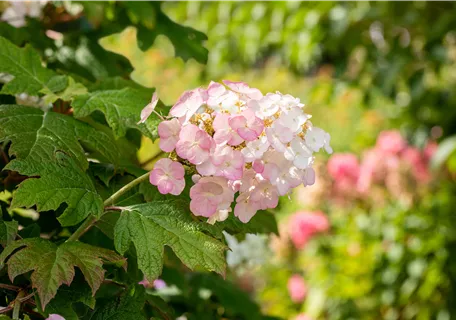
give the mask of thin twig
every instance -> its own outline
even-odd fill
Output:
[[[24,297],[19,299],[19,300],[21,303],[28,300],[33,297],[34,297],[35,293],[36,292],[33,292],[28,295]]]
[[[125,207],[115,206],[109,206],[104,208],[106,209],[104,210],[109,211],[121,211],[125,209]]]
[[[0,310],[0,314],[6,313],[13,309],[13,308],[12,306],[8,306]]]
[[[105,208],[111,208],[113,203],[114,203],[125,193],[140,183],[147,180],[149,177],[149,171],[143,175],[135,179],[120,189],[104,201]],[[89,216],[78,228],[66,241],[76,241],[94,225],[94,224],[100,219],[94,216]],[[107,212],[103,212],[101,216],[102,216]]]
[[[21,288],[13,285],[5,284],[0,283],[0,288],[6,289],[8,290],[17,291],[21,290]]]
[[[127,184],[112,195],[107,199],[103,202],[105,207],[110,206],[114,203],[125,193],[140,183],[147,180],[149,177],[149,172],[146,173]]]
[[[126,285],[123,284],[110,279],[105,279],[104,278],[103,283],[109,284],[113,284],[119,286],[123,288],[126,288]]]

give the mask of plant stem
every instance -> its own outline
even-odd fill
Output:
[[[89,230],[98,219],[94,216],[91,216],[87,218],[79,227],[67,240],[67,242],[70,241],[75,241],[79,239],[83,234]]]
[[[104,205],[105,209],[112,209],[111,205],[117,200],[125,193],[140,183],[147,180],[149,176],[149,171],[124,186],[104,201]],[[79,227],[66,241],[76,241],[85,233],[100,219],[94,216],[89,216]],[[101,218],[105,213],[104,211],[99,218]]]
[[[147,180],[149,177],[149,172],[146,173],[127,184],[112,195],[107,199],[103,202],[105,207],[110,206],[115,203],[116,199],[117,200],[125,193],[140,183]]]
[[[12,319],[14,320],[18,320],[19,318],[20,311],[21,307],[21,303],[22,303],[21,299],[25,296],[26,293],[27,292],[22,290],[22,291],[19,292],[15,300],[13,310]]]

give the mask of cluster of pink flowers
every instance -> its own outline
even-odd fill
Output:
[[[397,193],[401,188],[401,176],[408,172],[410,177],[417,183],[427,183],[431,177],[428,166],[431,158],[437,147],[436,143],[430,142],[422,151],[408,144],[398,131],[383,131],[378,138],[375,147],[366,152],[360,163],[354,154],[334,154],[329,160],[327,166],[328,172],[332,179],[336,193],[346,198],[351,195],[355,197],[368,194],[374,184],[379,184],[384,185],[393,193]]]
[[[207,89],[199,88],[184,93],[170,111],[169,117],[161,122],[158,128],[160,139],[159,146],[164,151],[170,153],[169,158],[158,160],[150,176],[150,182],[158,187],[159,193],[179,195],[185,187],[184,168],[194,173],[192,179],[194,183],[190,190],[191,203],[190,208],[195,215],[209,218],[208,223],[225,220],[232,209],[232,203],[235,202],[234,213],[244,224],[254,216],[257,211],[277,207],[279,197],[288,194],[290,190],[302,184],[307,187],[315,182],[315,173],[312,167],[314,159],[313,154],[323,148],[329,153],[332,153],[329,134],[309,122],[310,115],[303,112],[303,105],[298,98],[276,92],[263,95],[257,88],[251,88],[243,82],[223,81],[224,85],[212,81]],[[143,122],[152,111],[156,103],[156,96],[154,101],[146,107],[140,116]]]
[[[302,249],[306,244],[315,234],[327,231],[329,228],[329,222],[327,216],[323,212],[319,211],[314,212],[300,211],[291,216],[290,218],[288,227],[291,240],[297,249]]]

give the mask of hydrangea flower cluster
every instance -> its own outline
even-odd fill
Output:
[[[294,188],[302,184],[308,186],[315,182],[315,173],[312,167],[314,159],[313,153],[323,148],[329,153],[332,153],[329,134],[312,124],[309,120],[311,116],[302,111],[304,106],[298,98],[278,92],[263,95],[259,89],[249,87],[246,83],[240,82],[223,81],[223,84],[212,81],[206,89],[198,88],[184,93],[170,110],[169,117],[159,124],[158,129],[160,150],[170,153],[169,158],[158,160],[151,174],[150,182],[158,187],[159,193],[179,195],[185,187],[184,168],[194,173],[192,180],[195,184],[190,189],[190,210],[197,216],[208,217],[209,223],[226,220],[234,202],[234,214],[244,223],[248,222],[257,211],[277,207],[279,196],[286,195]],[[142,114],[142,120],[153,111],[157,98],[155,97]]]

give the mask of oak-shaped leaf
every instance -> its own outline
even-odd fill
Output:
[[[72,305],[80,303],[83,304],[89,308],[94,309],[96,301],[95,297],[92,294],[91,288],[81,279],[83,275],[77,273],[70,287],[62,286],[58,289],[56,296],[47,304],[45,310],[42,310],[39,303],[39,297],[36,297],[39,310],[45,317],[49,317],[52,314],[57,314],[61,316],[66,320],[79,320],[80,318]]]
[[[44,112],[35,108],[13,105],[0,105],[0,142],[11,142],[9,154],[16,157],[4,169],[16,171],[23,175],[33,177],[22,182],[15,193],[12,204],[13,207],[30,207],[36,205],[39,211],[55,210],[64,202],[68,206],[58,220],[65,226],[77,224],[90,214],[99,215],[102,211],[102,199],[97,192],[92,180],[86,173],[88,166],[86,155],[86,150],[94,150],[102,157],[111,163],[118,163],[119,151],[112,136],[100,130],[95,129],[87,124],[68,116],[52,112]]]
[[[145,88],[131,87],[132,86],[119,89],[102,90],[91,92],[85,95],[77,96],[72,104],[75,117],[79,118],[88,116],[95,111],[101,111],[105,116],[107,122],[112,129],[116,137],[120,137],[124,136],[129,128],[138,129],[144,135],[152,139],[156,139],[158,134],[157,129],[159,122],[161,121],[157,115],[151,114],[147,120],[143,123],[139,123],[141,111],[150,101],[154,90]],[[158,110],[162,107],[157,107],[156,110]]]
[[[96,307],[90,318],[92,320],[145,320],[146,318],[144,314],[143,309],[145,302],[145,291],[144,286],[136,285],[127,289],[125,293],[119,296],[102,299],[98,299]]]
[[[102,267],[103,263],[108,262],[117,264],[120,266],[125,263],[125,259],[116,253],[110,250],[93,246],[76,241],[66,242],[58,246],[54,243],[44,239],[36,238],[32,238],[12,242],[0,255],[0,269],[4,267],[5,261],[8,267],[8,274],[12,283],[16,276],[33,270],[31,277],[32,286],[37,289],[41,304],[43,309],[56,294],[59,287],[63,284],[70,286],[75,275],[75,267],[78,267],[92,290],[92,295],[96,292],[100,286],[104,278],[104,270]]]
[[[114,230],[114,241],[117,252],[124,254],[129,248],[132,242],[137,252],[139,268],[150,282],[155,279],[161,274],[163,265],[164,245],[169,246],[180,260],[187,266],[192,269],[199,267],[225,275],[226,265],[224,251],[227,249],[225,245],[211,236],[204,233],[205,229],[203,223],[193,220],[187,202],[176,199],[136,205],[123,208]]]
[[[170,19],[161,9],[159,3],[149,2],[124,2],[123,5],[127,7],[129,15],[138,31],[137,36],[139,46],[141,50],[145,51],[151,47],[158,35],[165,35],[172,43],[175,49],[175,55],[186,61],[193,58],[200,63],[206,64],[208,57],[208,50],[203,46],[208,37],[203,33],[190,27],[179,24]]]
[[[37,96],[42,89],[46,87],[46,83],[56,74],[52,71],[43,67],[38,53],[29,45],[23,48],[18,47],[2,37],[0,37],[0,73],[6,73],[14,76],[14,79],[4,85],[1,91],[2,93],[11,94],[16,94],[25,93]]]

